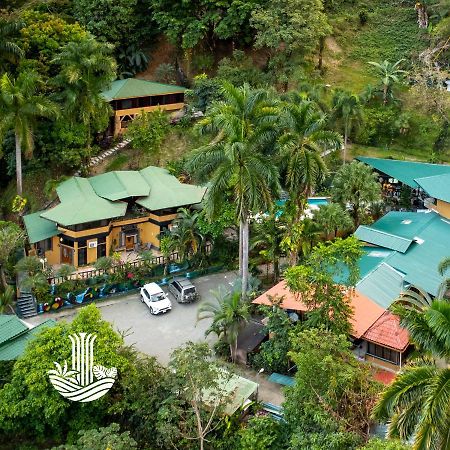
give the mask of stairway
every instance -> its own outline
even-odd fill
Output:
[[[37,308],[35,300],[31,293],[24,293],[23,291],[17,299],[16,305],[16,309],[17,315],[21,318],[29,318],[37,315]]]

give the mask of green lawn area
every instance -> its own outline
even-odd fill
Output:
[[[349,159],[352,159],[358,156],[362,156],[382,158],[428,162],[430,162],[430,154],[427,150],[413,149],[408,149],[408,150],[396,148],[385,148],[356,145],[352,145],[348,147]],[[436,154],[437,160],[436,162],[450,163],[450,152],[446,152]]]

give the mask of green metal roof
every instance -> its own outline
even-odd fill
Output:
[[[367,297],[371,299],[381,307],[387,309],[400,294],[402,292],[404,285],[404,275],[394,269],[385,262],[383,262],[370,272],[357,283],[356,289]]]
[[[135,171],[114,171],[91,177],[89,181],[97,195],[112,201],[133,197],[148,196],[150,191],[150,187],[140,173]]]
[[[202,201],[207,188],[182,183],[165,169],[151,166],[140,171],[140,173],[150,187],[150,195],[140,198],[135,202],[150,210],[156,210],[179,207],[199,203]]]
[[[405,273],[405,280],[406,282],[420,287],[432,295],[437,295],[444,277],[439,274],[438,269],[439,263],[446,257],[450,256],[450,222],[442,218],[436,213],[432,212],[432,218],[424,228],[419,231],[414,242],[405,254],[395,252],[391,256],[387,258],[386,262],[399,271]]]
[[[387,249],[376,247],[372,247],[366,246],[362,248],[364,253],[358,262],[359,274],[360,279],[364,277],[375,268],[390,255],[392,254],[392,251]],[[345,268],[343,264],[338,267],[337,273],[333,277],[333,279],[336,283],[348,285],[348,281],[349,271],[347,266]]]
[[[130,78],[126,79],[113,81],[109,90],[102,92],[102,95],[108,102],[117,99],[121,99],[159,95],[174,93],[183,93],[186,89],[180,86],[165,84],[134,78]]]
[[[419,186],[415,179],[425,177],[431,177],[437,175],[450,174],[450,165],[442,165],[426,163],[406,161],[395,160],[364,157],[357,157],[356,159],[393,178],[397,179],[412,188],[417,188]]]
[[[15,315],[0,315],[0,345],[10,340],[27,331],[28,327]]]
[[[355,234],[361,241],[365,242],[382,247],[401,252],[405,252],[409,247],[412,242],[412,239],[408,239],[390,234],[384,232],[367,226],[361,226],[356,230]]]
[[[48,220],[41,217],[41,214],[45,211],[40,211],[35,213],[30,214],[23,217],[29,240],[30,243],[35,243],[49,238],[54,236],[58,234],[58,231],[56,223]]]
[[[55,325],[56,321],[52,319],[47,319],[47,320],[38,325],[31,329],[26,328],[26,331],[14,338],[6,342],[2,346],[0,343],[0,361],[9,361],[14,360],[18,358],[23,354],[28,343],[31,340],[42,330]]]
[[[383,248],[388,248],[392,241],[392,237],[401,237],[412,240],[406,251],[394,251],[382,261],[404,275],[404,284],[413,284],[420,287],[432,295],[437,295],[443,278],[438,271],[438,266],[441,260],[450,255],[450,247],[449,243],[450,233],[450,221],[443,219],[436,212],[431,212],[404,213],[392,212],[366,229],[374,229],[390,230],[390,234],[383,234],[378,230],[378,234],[374,233],[372,237],[384,236],[384,240],[380,241],[376,244]],[[365,233],[365,228],[362,232],[359,227],[356,233],[359,238]],[[369,294],[363,292],[371,298]]]
[[[100,197],[95,192],[88,179],[78,177],[74,177],[58,185],[57,192],[62,203],[42,213],[41,217],[51,220],[63,226],[67,226],[123,216],[127,208],[127,203],[123,202],[113,202]]]
[[[450,172],[445,174],[432,176],[428,177],[418,178],[415,179],[418,185],[432,197],[450,203]]]

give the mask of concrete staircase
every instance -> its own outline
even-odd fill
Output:
[[[37,315],[37,307],[35,299],[31,293],[27,293],[21,292],[19,297],[17,299],[16,305],[16,309],[17,315],[21,318],[29,318]]]
[[[106,150],[100,154],[91,158],[88,164],[88,168],[91,168],[99,164],[105,159],[114,154],[120,150],[123,149],[129,145],[131,141],[130,139],[124,139],[119,143],[115,146],[107,150]],[[74,173],[74,176],[80,176],[81,173],[82,172],[78,171]]]

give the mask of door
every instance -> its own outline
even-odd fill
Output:
[[[125,246],[126,250],[133,250],[134,248],[136,236],[134,235],[130,236],[125,236]]]
[[[74,249],[61,245],[61,263],[73,265],[73,263]]]

